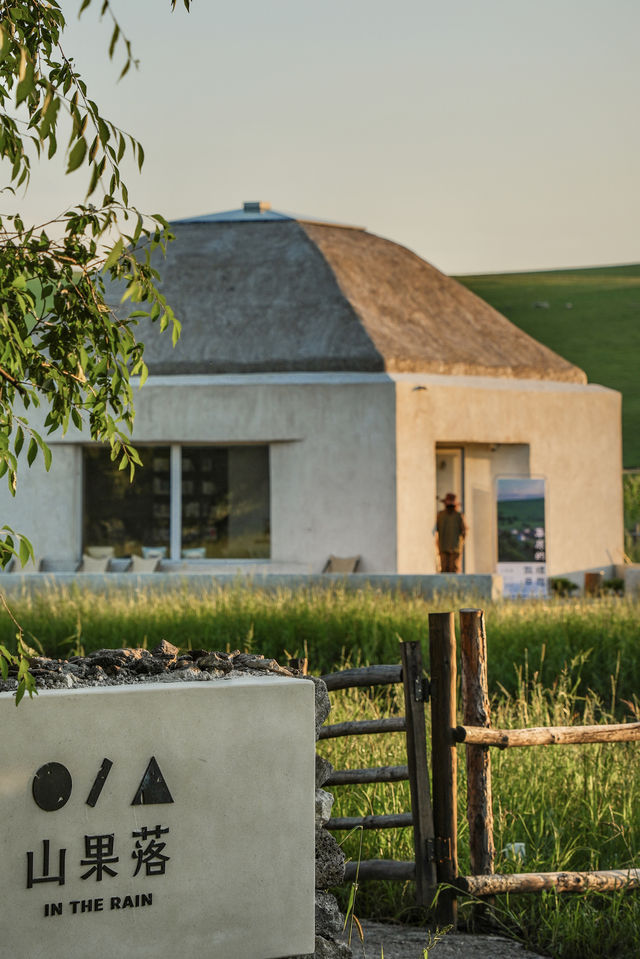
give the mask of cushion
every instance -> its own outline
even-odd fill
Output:
[[[106,573],[109,562],[109,557],[97,558],[87,554],[83,554],[81,563],[77,572],[92,573]]]
[[[166,557],[167,549],[165,546],[141,546],[142,558],[149,558],[162,559]]]
[[[159,560],[157,557],[145,558],[133,554],[129,571],[133,573],[151,573],[157,570],[159,564]]]
[[[352,573],[356,571],[360,558],[359,556],[347,557],[338,557],[330,554],[329,558],[325,567],[325,572],[340,573]]]
[[[114,553],[114,546],[87,546],[84,555],[96,559],[107,559],[113,557]]]

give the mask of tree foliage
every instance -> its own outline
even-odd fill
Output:
[[[86,426],[92,439],[110,443],[113,459],[132,472],[139,460],[130,440],[134,411],[131,376],[147,377],[142,344],[135,339],[137,318],[149,315],[163,330],[170,326],[175,343],[180,326],[157,286],[158,275],[150,266],[150,252],[171,240],[168,224],[159,213],[147,218],[133,206],[120,169],[125,156],[133,157],[141,169],[145,157],[138,140],[103,116],[64,45],[65,18],[59,0],[0,0],[0,259],[0,472],[15,495],[19,459],[30,465],[40,456],[48,470],[52,457],[45,437],[53,432]],[[45,224],[26,224],[15,207],[23,190],[28,188],[33,162],[50,160],[60,153],[64,154],[67,174],[84,174],[83,200]],[[109,19],[108,56],[125,55],[120,79],[136,64],[130,43],[107,0],[98,0],[102,16]],[[24,563],[34,553],[27,539],[6,525],[0,528],[0,567],[15,556]],[[105,301],[105,287],[118,280],[133,307],[128,316],[115,315]],[[45,428],[38,433],[30,422],[32,407],[41,407]],[[81,0],[80,15],[93,1]],[[7,661],[0,649],[0,668]]]
[[[637,533],[640,522],[640,472],[624,474],[623,481],[625,544],[625,552],[632,562],[640,562],[640,543]]]

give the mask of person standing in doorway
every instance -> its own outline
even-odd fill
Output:
[[[463,514],[458,509],[458,504],[454,493],[447,493],[443,500],[444,508],[438,512],[436,525],[437,539],[437,546],[440,556],[442,573],[459,573],[461,566],[461,556],[467,529]]]

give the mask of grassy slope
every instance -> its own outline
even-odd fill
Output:
[[[640,265],[591,269],[495,275],[464,276],[455,278],[488,302],[520,328],[584,370],[589,380],[622,391],[623,397],[624,467],[640,467],[640,377],[637,372],[640,353]],[[535,302],[549,302],[549,309],[535,308]]]

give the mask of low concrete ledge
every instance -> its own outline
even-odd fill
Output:
[[[77,588],[99,593],[146,591],[190,590],[201,593],[235,585],[243,587],[270,590],[290,589],[295,590],[325,588],[341,585],[350,590],[400,591],[404,593],[416,593],[427,598],[437,595],[476,596],[480,599],[493,600],[502,598],[502,577],[496,574],[478,575],[450,574],[420,575],[405,575],[358,573],[352,574],[312,574],[219,572],[215,570],[191,572],[182,570],[172,573],[108,573],[104,574],[57,572],[29,573],[13,573],[0,576],[0,587],[7,596],[25,591],[33,592],[55,587]]]
[[[625,587],[625,592],[629,597],[638,598],[640,595],[640,564],[632,564],[621,567],[616,567],[616,575],[624,579]]]

